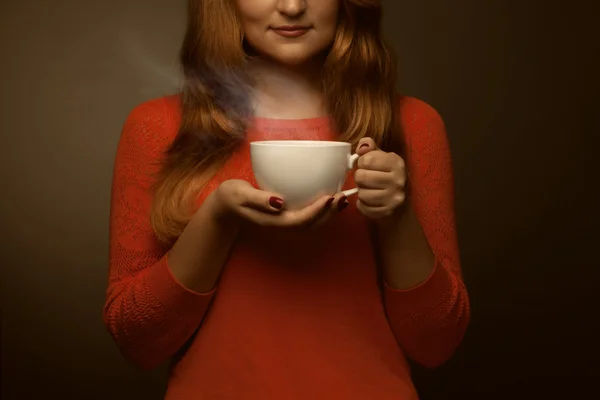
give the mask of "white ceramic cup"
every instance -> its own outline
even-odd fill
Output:
[[[294,140],[276,140],[250,142],[251,162],[256,182],[261,190],[278,193],[284,197],[286,209],[299,209],[309,205],[323,195],[332,195],[341,191],[348,172],[352,169],[359,156],[351,153],[351,144],[346,142],[324,141]],[[355,188],[341,192],[348,196],[357,193],[359,189]]]

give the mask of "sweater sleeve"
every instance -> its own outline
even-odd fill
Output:
[[[391,327],[400,345],[409,357],[425,367],[433,368],[442,364],[450,358],[462,340],[470,318],[469,298],[462,279],[454,211],[454,196],[452,162],[444,124],[441,117],[431,106],[417,99],[402,99],[401,120],[408,145],[406,159],[409,170],[410,194],[415,212],[435,256],[435,266],[433,272],[424,282],[413,288],[405,290],[395,290],[386,284],[384,288],[385,305]]]
[[[168,265],[167,250],[154,235],[150,220],[153,177],[163,152],[175,136],[174,128],[169,126],[165,101],[158,99],[140,105],[131,112],[124,125],[116,153],[112,187],[110,221],[109,279],[103,316],[107,328],[124,356],[130,361],[144,369],[151,369],[165,361],[184,345],[199,326],[212,298],[213,293],[199,294],[186,289],[173,276]]]

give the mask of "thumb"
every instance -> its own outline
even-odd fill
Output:
[[[260,190],[254,187],[247,181],[234,179],[225,181],[219,186],[224,196],[225,202],[233,206],[238,210],[240,207],[245,208],[249,208],[272,213],[281,211],[284,206],[284,201],[282,196],[278,194]]]
[[[360,139],[357,145],[356,153],[360,156],[361,156],[369,152],[377,149],[378,148],[375,142],[372,138],[368,137],[367,137]]]
[[[281,211],[284,207],[284,198],[279,194],[260,190],[251,186],[244,189],[244,199],[241,205],[247,207],[266,212],[276,213]]]

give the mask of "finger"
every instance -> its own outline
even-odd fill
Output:
[[[398,156],[393,153],[387,153],[380,150],[375,150],[367,153],[363,155],[358,159],[357,164],[357,169],[363,169],[386,172],[392,172],[396,166]]]
[[[273,219],[276,226],[287,227],[308,227],[317,220],[328,212],[335,198],[331,196],[324,196],[305,208],[298,210],[286,211]]]
[[[354,174],[354,179],[356,186],[362,189],[384,189],[391,186],[394,186],[394,179],[393,175],[389,172],[376,171],[363,169],[357,169]]]
[[[360,139],[357,145],[356,153],[360,156],[361,156],[371,151],[379,149],[373,139],[369,137],[365,137],[365,138]]]
[[[347,197],[344,193],[338,193],[334,196],[334,200],[331,205],[329,209],[329,213],[332,215],[337,213],[344,209],[349,203]]]
[[[348,207],[350,203],[349,202],[349,201],[345,195],[343,195],[338,202],[336,207],[335,208],[336,212],[338,213],[342,211]]]
[[[322,225],[331,217],[334,206],[335,201],[335,197],[328,199],[325,205],[317,214],[306,221],[300,223],[296,226],[307,228],[313,228]]]
[[[391,217],[394,213],[394,208],[387,206],[373,207],[365,205],[362,201],[358,200],[356,204],[358,211],[369,218],[374,219],[381,219]]]
[[[251,186],[243,186],[238,189],[237,197],[238,195],[239,197],[240,206],[264,212],[273,213],[280,213],[284,207],[284,197],[278,194],[257,189]]]
[[[307,207],[301,210],[288,211],[284,210],[278,213],[267,213],[262,210],[249,207],[240,207],[238,213],[245,219],[253,223],[261,226],[276,227],[301,227],[310,225],[311,222],[317,219],[327,210],[329,205],[333,202],[333,197],[329,196],[324,196]]]
[[[388,204],[390,196],[390,191],[386,189],[360,189],[358,193],[358,200],[363,204],[370,207],[382,207]]]
[[[334,196],[334,201],[327,207],[325,212],[316,219],[311,225],[311,227],[317,227],[322,225],[334,215],[344,210],[349,204],[347,197],[343,193],[339,193]]]

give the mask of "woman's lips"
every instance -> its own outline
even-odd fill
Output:
[[[281,36],[286,37],[293,38],[302,36],[308,32],[310,28],[303,26],[282,26],[278,27],[271,28],[275,33]]]

